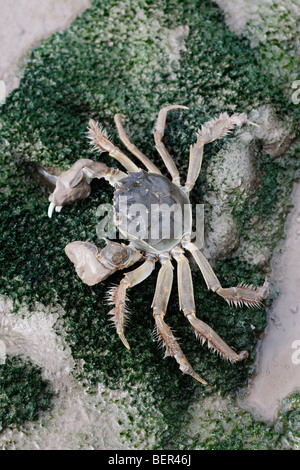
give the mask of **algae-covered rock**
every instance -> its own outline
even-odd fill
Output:
[[[2,205],[0,262],[2,271],[0,291],[14,300],[16,305],[25,304],[32,309],[36,301],[48,307],[59,302],[64,312],[59,321],[59,334],[63,335],[74,360],[74,377],[91,394],[97,386],[120,391],[119,397],[126,417],[121,441],[129,448],[196,448],[199,442],[206,448],[222,446],[222,432],[215,434],[215,441],[188,440],[189,406],[199,385],[179,371],[175,361],[164,356],[153,335],[153,321],[151,309],[157,271],[140,288],[129,291],[131,316],[125,333],[132,347],[130,353],[124,348],[108,320],[109,307],[105,300],[110,285],[118,283],[123,276],[118,272],[107,282],[91,287],[82,284],[64,253],[65,245],[76,240],[102,244],[97,235],[97,206],[112,201],[112,188],[101,181],[94,181],[90,198],[67,207],[51,220],[47,218],[49,188],[43,186],[33,170],[37,164],[60,171],[69,168],[78,158],[99,159],[111,166],[112,162],[107,155],[98,155],[89,145],[86,135],[88,119],[96,119],[108,131],[113,141],[125,151],[118,139],[113,120],[114,113],[119,112],[126,114],[125,128],[132,141],[166,174],[161,160],[155,150],[152,130],[160,107],[175,103],[188,106],[189,111],[175,111],[168,116],[164,141],[184,179],[188,164],[189,146],[195,141],[197,128],[222,112],[246,112],[263,127],[270,117],[260,120],[262,109],[272,109],[279,117],[277,131],[268,142],[269,133],[250,127],[205,147],[202,172],[191,197],[192,204],[205,203],[207,227],[207,246],[212,259],[223,258],[214,266],[223,285],[235,285],[240,282],[262,284],[267,268],[266,264],[250,258],[249,247],[261,245],[260,253],[273,248],[280,238],[296,162],[296,147],[288,147],[299,134],[297,115],[282,96],[281,89],[271,82],[268,68],[258,48],[252,49],[247,39],[237,37],[225,24],[222,13],[211,0],[192,1],[95,0],[90,8],[67,31],[55,34],[32,51],[20,87],[11,94],[1,108],[0,125],[0,150],[2,163],[0,200]],[[252,311],[239,308],[232,310],[224,301],[208,291],[200,273],[196,270],[193,274],[197,314],[237,351],[247,349],[250,353],[248,360],[237,364],[227,363],[197,341],[179,310],[176,290],[174,285],[166,319],[175,332],[191,364],[211,385],[197,396],[200,402],[204,396],[213,397],[215,392],[234,394],[237,388],[245,385],[252,369],[257,339],[267,323],[265,307]],[[251,426],[240,426],[240,448],[252,447],[245,437],[256,431],[254,419]],[[271,440],[266,437],[264,424],[260,424],[261,434],[271,448],[276,445],[276,429]],[[80,446],[88,449],[91,436],[81,436]],[[238,417],[238,410],[232,407],[232,414]],[[263,223],[263,236],[257,232]],[[289,132],[288,121],[294,129]]]
[[[265,183],[258,156],[266,156],[276,159],[284,155],[291,149],[296,137],[293,119],[287,116],[283,122],[270,105],[265,105],[251,111],[250,118],[258,126],[253,129],[249,128],[238,131],[236,138],[231,139],[210,161],[207,168],[207,183],[209,188],[204,199],[208,203],[205,251],[212,260],[216,259],[225,258],[235,252],[240,258],[251,264],[266,267],[272,253],[272,246],[267,246],[265,242],[268,237],[273,240],[273,248],[278,238],[278,228],[282,229],[283,218],[282,213],[284,205],[279,202],[270,220],[266,223],[265,214],[254,210],[245,228],[247,232],[243,237],[240,221],[240,214],[245,211],[245,207],[250,204],[263,204],[267,194],[261,190]],[[275,178],[280,177],[279,173]]]
[[[228,26],[240,36],[249,38],[252,47],[257,47],[262,62],[267,69],[270,75],[270,79],[274,81],[274,85],[278,85],[291,96],[291,86],[294,80],[299,79],[299,55],[300,47],[298,30],[300,17],[300,8],[298,0],[289,0],[288,2],[284,0],[240,0],[236,2],[232,2],[229,0],[215,0],[218,5],[223,9]]]
[[[48,383],[42,379],[41,373],[41,369],[31,363],[28,358],[25,360],[17,356],[8,356],[3,364],[0,364],[0,432],[9,426],[22,424],[27,421],[37,420],[40,412],[48,410],[52,408],[51,399],[54,393]]]
[[[207,184],[210,189],[205,196],[205,200],[210,208],[207,222],[206,247],[210,256],[212,259],[225,258],[231,255],[234,250],[238,248],[240,237],[240,231],[237,218],[233,215],[233,207],[241,204],[252,196],[260,183],[260,177],[255,164],[256,160],[253,143],[254,138],[247,130],[244,135],[230,141],[223,150],[219,151],[211,160],[207,169]]]
[[[269,155],[273,158],[277,158],[285,154],[290,148],[296,137],[293,121],[290,116],[283,116],[281,120],[277,113],[269,106],[261,106],[261,107],[251,112],[251,119],[260,124],[260,126],[256,132],[256,136],[259,140],[263,148],[263,152]]]

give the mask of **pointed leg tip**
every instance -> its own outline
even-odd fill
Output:
[[[124,332],[119,332],[118,334],[124,346],[129,350],[131,350],[131,349],[123,333]]]
[[[189,363],[185,360],[180,365],[180,370],[184,373],[191,376],[196,380],[204,385],[208,385],[208,383],[197,374],[193,369]]]
[[[203,379],[197,374],[195,372],[195,375],[193,375],[194,378],[203,385],[207,386],[208,384],[208,382],[207,382]]]
[[[174,105],[174,109],[178,108],[179,109],[189,109],[189,107],[182,105]]]
[[[252,125],[258,127],[260,127],[260,125],[256,123],[251,121],[247,121],[247,124]]]
[[[248,358],[249,354],[248,351],[244,350],[243,352],[242,350],[238,356],[237,361],[242,361]]]
[[[270,292],[270,284],[268,279],[266,278],[264,283],[263,286],[259,287],[257,289],[261,298],[261,299],[265,299],[269,296]]]

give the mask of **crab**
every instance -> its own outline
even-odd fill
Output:
[[[113,273],[139,263],[136,269],[126,272],[119,285],[112,287],[109,293],[109,302],[113,307],[110,313],[118,335],[126,348],[131,349],[124,334],[125,321],[128,315],[127,301],[127,290],[137,285],[148,278],[155,268],[156,262],[160,264],[152,306],[157,335],[166,348],[166,353],[175,358],[182,372],[191,376],[202,384],[208,384],[194,370],[188,361],[172,331],[164,320],[173,282],[173,259],[177,265],[178,292],[180,308],[198,337],[210,347],[229,361],[236,362],[246,359],[248,355],[247,351],[236,352],[222,340],[212,328],[197,317],[193,291],[192,273],[186,252],[190,253],[201,271],[208,289],[219,295],[230,304],[235,305],[253,307],[259,306],[268,294],[267,280],[262,287],[240,284],[235,287],[223,287],[203,253],[191,239],[192,229],[192,215],[189,195],[200,173],[204,145],[224,137],[237,126],[253,124],[244,113],[236,113],[230,116],[223,112],[219,117],[204,124],[198,132],[196,142],[190,146],[190,154],[186,182],[181,185],[179,172],[163,142],[167,113],[174,108],[189,109],[181,105],[171,105],[160,109],[154,129],[155,146],[171,177],[171,180],[162,174],[159,168],[131,142],[125,131],[122,121],[126,116],[117,113],[114,118],[120,139],[129,152],[135,156],[146,169],[142,169],[112,143],[106,132],[93,120],[89,121],[88,135],[94,148],[109,155],[119,162],[126,172],[89,159],[80,159],[69,169],[57,177],[55,190],[49,197],[50,205],[47,213],[51,219],[54,211],[60,212],[65,205],[79,199],[89,197],[91,190],[91,181],[95,178],[104,178],[115,188],[113,209],[114,213],[114,223],[119,231],[129,243],[120,243],[106,239],[106,246],[101,249],[87,241],[74,241],[65,246],[65,253],[74,265],[77,273],[81,280],[88,285],[92,286],[105,280]],[[166,236],[161,233],[165,219],[164,215],[155,218],[155,224],[152,217],[163,205],[170,207],[175,204],[178,213],[169,218],[173,231]],[[146,210],[142,212],[140,224],[149,229],[156,229],[156,233],[138,232],[136,226],[132,227],[130,209],[135,204],[142,205]],[[181,224],[181,216],[184,212],[186,222]],[[127,202],[125,209],[121,202],[124,198]]]

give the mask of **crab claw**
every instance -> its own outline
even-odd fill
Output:
[[[63,206],[77,200],[85,198],[89,196],[91,191],[90,180],[84,175],[84,168],[93,165],[94,161],[87,159],[80,159],[68,170],[62,173],[57,177],[55,190],[49,197],[50,204],[48,210],[48,215],[50,219],[53,214],[54,210],[59,213],[61,211]]]
[[[52,218],[53,212],[55,208],[55,204],[52,202],[51,202],[48,208],[48,217],[51,218]]]
[[[77,274],[84,283],[90,286],[92,286],[104,280],[118,269],[116,268],[102,263],[99,258],[100,253],[96,245],[88,242],[75,241],[68,244],[65,248],[65,252],[68,257],[75,267]]]

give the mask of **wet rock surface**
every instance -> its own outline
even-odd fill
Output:
[[[79,14],[90,6],[90,0],[66,0],[62,1],[54,0],[48,0],[41,2],[38,0],[19,0],[15,2],[2,2],[1,7],[0,30],[0,38],[2,49],[0,61],[0,80],[4,81],[6,85],[6,95],[18,86],[24,70],[26,62],[26,55],[29,49],[38,44],[41,40],[58,31],[67,27],[75,18]]]
[[[266,267],[270,259],[272,250],[262,244],[260,240],[254,241],[259,231],[261,239],[267,236],[268,229],[266,226],[264,234],[265,219],[256,213],[249,222],[247,229],[247,239],[243,240],[236,211],[242,209],[247,200],[255,201],[257,192],[262,183],[262,175],[258,163],[258,154],[268,155],[273,159],[279,158],[291,148],[295,140],[295,134],[292,121],[288,119],[283,122],[273,109],[268,106],[263,106],[250,112],[249,119],[260,127],[246,126],[238,132],[236,137],[232,139],[210,162],[207,169],[207,179],[209,187],[213,189],[205,194],[205,201],[209,208],[206,219],[207,226],[204,249],[209,257],[214,260],[229,257],[234,253],[241,259],[255,265]],[[262,193],[261,198],[266,197]],[[280,219],[280,209],[278,215]]]

